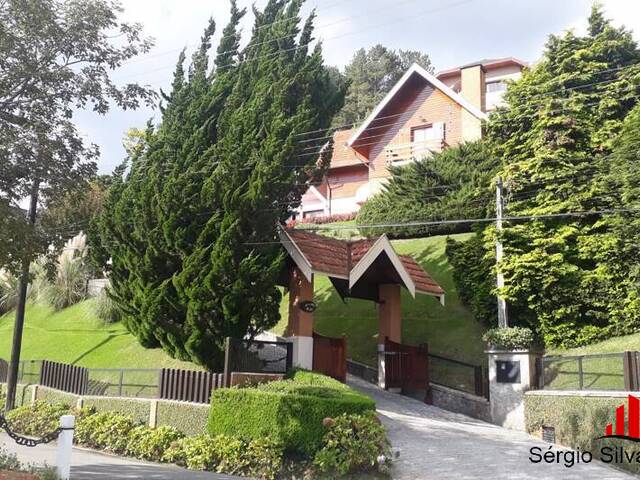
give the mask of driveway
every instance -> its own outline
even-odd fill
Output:
[[[385,391],[360,379],[350,376],[348,380],[349,385],[375,399],[381,419],[386,427],[394,450],[400,450],[400,456],[394,463],[392,474],[393,479],[458,480],[472,479],[495,480],[601,480],[638,479],[638,477],[618,470],[596,460],[586,464],[582,463],[569,468],[561,464],[532,463],[529,459],[529,449],[535,445],[546,451],[550,445],[525,433],[506,429],[459,414],[446,411],[407,397]]]
[[[192,471],[172,466],[145,462],[107,455],[81,449],[74,448],[72,455],[71,480],[78,480],[143,479],[148,480],[211,480],[234,479],[241,478],[205,472]],[[0,447],[16,454],[21,462],[25,464],[44,465],[55,465],[56,453],[56,443],[38,446],[33,448],[19,446],[3,432],[0,436]]]

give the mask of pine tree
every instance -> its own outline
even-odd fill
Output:
[[[220,367],[224,337],[242,338],[274,325],[278,321],[280,294],[275,283],[283,265],[281,252],[275,240],[275,226],[286,219],[304,192],[305,181],[318,175],[317,155],[305,155],[306,149],[321,150],[321,140],[301,144],[298,140],[305,131],[327,129],[344,96],[344,85],[337,84],[323,63],[320,46],[311,50],[313,15],[299,29],[300,0],[270,0],[263,11],[253,10],[256,18],[250,43],[240,52],[238,25],[245,12],[232,3],[231,20],[224,31],[212,69],[207,60],[215,24],[211,20],[184,76],[184,54],[178,62],[171,93],[164,96],[162,124],[154,131],[149,131],[145,150],[131,160],[131,172],[112,192],[110,209],[100,222],[101,237],[113,260],[112,282],[115,300],[124,308],[126,325],[145,346],[160,346],[175,357],[190,360],[213,369]]]

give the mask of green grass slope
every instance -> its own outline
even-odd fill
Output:
[[[398,253],[412,255],[445,290],[446,300],[444,308],[435,297],[417,294],[415,299],[405,290],[402,294],[403,341],[410,344],[428,343],[431,352],[478,364],[486,362],[481,339],[483,328],[460,302],[452,279],[451,268],[445,254],[446,235],[426,238],[392,241]],[[343,302],[326,277],[315,277],[315,299],[318,306],[315,315],[316,330],[321,334],[331,336],[347,336],[348,357],[369,364],[375,364],[378,324],[375,302],[355,299],[348,299]],[[288,296],[284,297],[281,307],[281,320],[274,330],[281,335],[287,324]],[[457,240],[469,238],[468,234],[451,236]]]
[[[182,368],[195,368],[193,364],[172,359],[160,349],[144,349],[136,340],[120,323],[106,325],[97,318],[93,312],[92,304],[93,300],[87,300],[66,309],[56,312],[51,307],[31,303],[27,307],[21,358],[25,360],[39,360],[44,359],[80,365],[88,367],[119,368],[159,368],[163,367]],[[14,320],[14,315],[12,312],[0,317],[0,358],[10,359]]]

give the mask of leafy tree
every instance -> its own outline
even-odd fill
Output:
[[[76,129],[72,119],[74,109],[91,107],[98,113],[105,114],[112,102],[123,108],[136,108],[140,101],[152,100],[152,92],[135,84],[118,87],[110,79],[109,72],[133,57],[148,50],[152,42],[141,37],[139,25],[120,22],[117,17],[121,10],[119,4],[106,0],[8,0],[0,2],[0,125],[0,214],[0,266],[15,272],[20,271],[20,281],[6,409],[13,408],[14,395],[30,263],[38,254],[46,252],[57,232],[46,232],[36,226],[38,205],[60,197],[81,185],[95,173],[96,146],[86,146]],[[30,198],[29,215],[25,215],[16,205],[26,197]]]
[[[465,218],[485,218],[492,210],[492,191],[488,187],[500,164],[486,143],[479,141],[449,148],[432,156],[405,166],[391,168],[392,176],[382,192],[376,195],[363,205],[356,218],[359,225],[376,224],[438,221]],[[411,226],[392,229],[389,233],[394,236],[410,237],[442,233],[451,233],[471,231],[472,224],[444,224],[431,226]]]
[[[298,139],[303,132],[328,128],[333,114],[341,107],[345,88],[323,65],[320,46],[311,50],[313,15],[299,28],[300,0],[270,0],[262,12],[254,8],[255,23],[249,44],[240,52],[238,24],[245,12],[232,3],[231,21],[225,28],[211,69],[207,60],[215,25],[212,19],[206,28],[199,47],[186,68],[184,54],[178,59],[171,92],[163,96],[163,120],[157,129],[148,129],[142,148],[130,155],[131,171],[114,183],[105,205],[105,211],[96,225],[104,251],[112,258],[111,293],[123,315],[123,322],[145,347],[160,347],[176,358],[190,360],[213,369],[220,368],[225,336],[242,338],[274,325],[279,317],[280,292],[275,286],[283,265],[283,257],[275,238],[275,225],[285,220],[304,192],[306,181],[322,175],[315,155],[306,155]],[[325,151],[322,164],[327,164],[330,152]],[[319,139],[313,144],[319,151],[323,142]]]
[[[589,34],[581,37],[569,32],[561,36],[550,35],[542,60],[524,74],[521,79],[510,86],[505,96],[506,106],[497,111],[488,126],[488,133],[503,161],[501,172],[509,187],[508,215],[544,215],[629,208],[632,196],[622,194],[621,186],[612,182],[627,165],[628,159],[615,143],[626,116],[640,98],[640,52],[629,31],[613,26],[602,14],[600,7],[595,6],[589,19]],[[546,218],[533,221],[508,223],[504,233],[505,259],[500,267],[505,275],[506,286],[503,293],[517,313],[517,322],[535,327],[549,345],[580,345],[613,335],[621,335],[640,329],[637,312],[631,313],[628,308],[637,309],[637,282],[628,279],[637,268],[639,258],[632,242],[637,236],[637,224],[624,217],[609,215],[583,215],[576,218]],[[493,249],[494,230],[489,228],[484,234],[487,253]],[[622,134],[631,139],[629,127]],[[623,145],[630,141],[618,140]]]
[[[368,50],[360,49],[355,53],[351,61],[345,68],[345,76],[349,84],[344,106],[334,120],[336,126],[351,125],[361,121],[367,116],[413,63],[417,63],[429,71],[434,72],[428,55],[418,51],[404,50],[395,51],[378,44]]]

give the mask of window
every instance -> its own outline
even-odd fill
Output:
[[[506,91],[507,87],[507,84],[503,81],[494,81],[492,82],[487,82],[486,85],[486,92],[489,93],[498,92],[502,92]]]
[[[444,138],[444,123],[436,123],[432,124],[424,125],[420,126],[411,128],[411,141],[416,143],[421,142],[432,140],[440,140]]]

